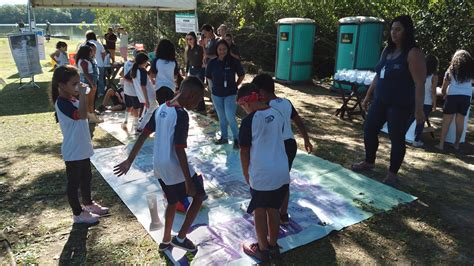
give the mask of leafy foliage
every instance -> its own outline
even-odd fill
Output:
[[[95,14],[91,10],[87,9],[45,8],[38,8],[34,10],[37,23],[45,23],[47,19],[52,23],[92,23],[95,18]],[[0,24],[11,24],[18,23],[21,19],[27,24],[28,18],[26,9],[26,5],[2,5],[0,8]]]
[[[324,77],[331,76],[334,70],[338,24],[338,19],[351,16],[373,16],[383,18],[387,23],[385,38],[388,34],[388,22],[396,16],[404,14],[411,15],[415,22],[417,37],[420,46],[425,52],[438,56],[440,60],[440,70],[444,71],[448,65],[452,54],[458,49],[463,48],[473,53],[473,19],[474,15],[473,2],[469,0],[409,0],[403,1],[381,0],[375,1],[353,0],[332,0],[312,1],[308,0],[290,1],[268,0],[225,0],[219,1],[198,1],[198,19],[201,25],[205,23],[210,24],[216,27],[222,23],[227,24],[235,39],[244,60],[251,61],[265,70],[270,71],[274,70],[276,47],[276,35],[277,29],[275,23],[279,19],[287,17],[302,17],[314,19],[316,23],[316,31],[314,53],[314,72],[317,77]],[[154,47],[158,40],[156,24],[156,11],[119,11],[101,10],[96,12],[99,21],[106,24],[119,23],[127,27],[135,40],[145,43],[149,47]],[[160,26],[159,31],[162,36],[171,40],[177,45],[182,35],[174,32],[174,12],[161,12],[160,17]]]

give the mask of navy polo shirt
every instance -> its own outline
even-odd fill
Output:
[[[245,73],[241,64],[240,61],[230,56],[228,56],[222,61],[217,58],[212,59],[208,64],[206,68],[206,77],[212,80],[212,94],[219,97],[226,97],[237,93],[236,75],[240,77],[244,75]]]

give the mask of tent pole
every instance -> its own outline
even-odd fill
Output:
[[[194,9],[195,18],[196,24],[195,23],[196,29],[196,35],[199,31],[199,25],[197,11],[197,6],[196,9]]]
[[[27,7],[28,21],[29,30],[31,33],[32,29],[31,16],[31,3],[29,0],[27,3]]]

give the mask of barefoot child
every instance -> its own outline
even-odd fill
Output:
[[[108,208],[99,205],[91,199],[91,181],[92,175],[91,171],[90,158],[93,154],[93,151],[87,118],[87,103],[86,86],[80,83],[80,78],[78,70],[72,66],[67,65],[63,66],[59,66],[54,72],[52,80],[52,99],[55,105],[56,114],[63,136],[63,140],[61,148],[61,153],[66,164],[67,184],[67,192],[68,200],[73,212],[73,223],[98,224],[98,217],[108,213]],[[83,207],[79,202],[78,191],[79,187],[81,191]],[[79,96],[79,100],[75,97]]]
[[[200,208],[205,195],[203,185],[198,176],[188,164],[186,153],[189,119],[188,115],[184,108],[189,109],[195,109],[202,98],[204,90],[202,82],[197,77],[188,77],[183,81],[178,94],[170,101],[163,104],[157,109],[139,137],[126,160],[114,167],[114,173],[119,176],[127,173],[144,142],[151,133],[155,132],[153,161],[155,174],[158,178],[168,203],[165,213],[165,223],[163,239],[159,246],[159,251],[164,251],[172,246],[192,252],[196,251],[196,247],[192,241],[188,239],[186,235]],[[187,210],[184,222],[177,236],[171,237],[171,231],[178,201],[188,196],[194,197],[192,203]]]
[[[243,250],[246,254],[263,262],[279,256],[279,248],[277,242],[279,227],[279,210],[288,193],[289,181],[288,159],[286,155],[283,137],[284,118],[277,110],[269,106],[262,101],[258,92],[258,88],[253,84],[245,84],[239,90],[237,96],[237,102],[248,114],[241,122],[239,137],[241,164],[246,181],[250,186],[251,200],[246,212],[254,214],[255,229],[258,242],[250,244],[246,242],[243,246]]]
[[[259,89],[259,92],[264,102],[281,113],[284,119],[284,125],[283,136],[285,145],[285,149],[288,159],[289,170],[291,170],[293,161],[296,155],[297,149],[297,145],[292,131],[291,120],[295,123],[304,140],[304,145],[307,152],[309,153],[314,149],[309,139],[305,125],[290,101],[284,98],[280,98],[275,95],[275,86],[272,77],[266,74],[259,74],[253,79],[252,83],[256,85]],[[289,197],[289,192],[288,195],[285,199],[280,210],[280,223],[284,225],[289,223],[288,207]]]

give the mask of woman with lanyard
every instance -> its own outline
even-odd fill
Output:
[[[186,70],[187,76],[195,76],[199,78],[204,83],[204,78],[205,72],[203,66],[202,68],[203,63],[204,51],[202,47],[198,45],[197,41],[197,37],[195,32],[189,32],[186,36],[185,59]],[[204,97],[197,107],[197,111],[206,111]]]
[[[244,78],[245,74],[240,61],[234,58],[230,54],[230,48],[228,44],[224,39],[217,42],[217,58],[212,59],[209,63],[206,69],[206,77],[213,83],[211,94],[212,100],[216,110],[220,124],[221,136],[215,143],[218,144],[224,144],[228,143],[228,125],[230,125],[234,140],[233,144],[235,149],[239,149],[238,140],[238,128],[236,118],[236,101],[237,87],[240,85]],[[236,75],[238,76],[236,81]]]
[[[369,88],[363,103],[364,108],[370,103],[364,127],[365,160],[352,165],[353,171],[373,170],[379,143],[378,135],[384,123],[388,122],[388,131],[391,142],[390,165],[388,173],[383,183],[393,186],[400,180],[397,174],[404,158],[405,152],[405,135],[414,111],[417,124],[425,121],[423,110],[424,96],[424,86],[426,74],[426,66],[423,53],[416,45],[413,22],[409,16],[398,16],[391,23],[390,37],[388,41],[388,45],[384,50],[380,60],[375,69],[377,74]]]

